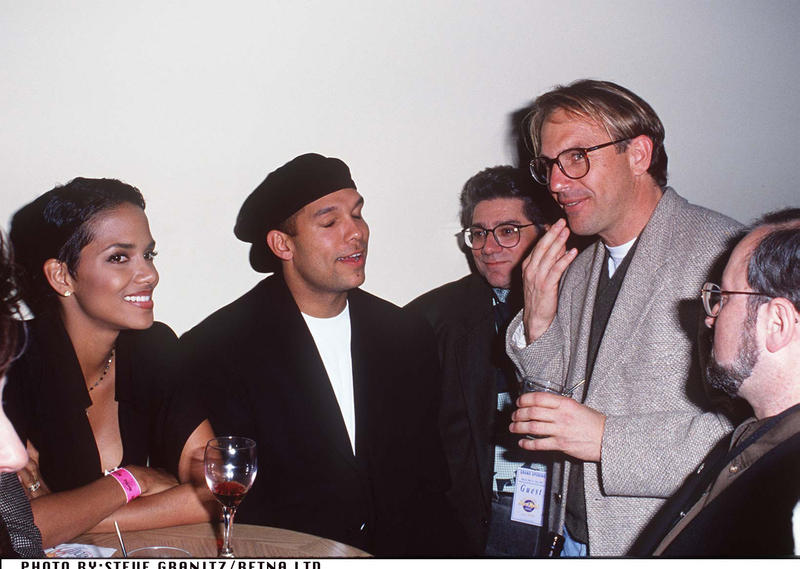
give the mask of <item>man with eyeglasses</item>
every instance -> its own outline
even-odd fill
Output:
[[[624,554],[647,522],[713,445],[731,428],[730,421],[713,410],[703,391],[696,337],[701,318],[693,298],[740,224],[720,214],[688,203],[668,186],[663,124],[650,106],[633,92],[611,82],[582,80],[539,96],[530,113],[530,129],[536,157],[530,162],[531,172],[540,183],[545,183],[566,214],[568,225],[559,220],[540,240],[524,264],[524,308],[510,325],[507,339],[509,354],[523,376],[563,384],[571,396],[528,392],[519,399],[511,432],[539,437],[521,440],[525,449],[559,451],[565,460],[554,468],[550,527],[565,538],[563,556],[615,556]],[[570,233],[599,236],[598,241],[580,254],[564,245]]]
[[[700,292],[707,315],[705,324],[713,330],[713,348],[707,367],[708,384],[750,404],[754,415],[744,422],[709,455],[643,533],[631,556],[654,555],[677,557],[755,557],[800,555],[800,366],[800,208],[769,213],[759,220],[734,250],[724,272],[720,286],[707,282]]]
[[[541,473],[542,465],[532,465],[530,454],[517,446],[518,437],[509,432],[510,417],[518,392],[513,365],[505,354],[504,332],[509,321],[522,306],[521,275],[520,264],[557,211],[547,194],[524,173],[509,166],[499,166],[479,172],[465,184],[460,199],[464,241],[474,268],[470,275],[427,292],[408,305],[407,309],[421,313],[431,324],[437,336],[442,373],[442,399],[439,423],[453,484],[447,495],[467,532],[473,557],[531,557],[537,553],[539,526],[512,520],[511,514],[517,471],[522,465]]]

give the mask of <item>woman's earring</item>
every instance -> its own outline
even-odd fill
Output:
[[[63,294],[64,297],[68,297],[72,294],[70,290],[66,290]]]

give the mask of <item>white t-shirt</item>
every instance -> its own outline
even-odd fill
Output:
[[[612,277],[619,266],[636,241],[636,237],[633,240],[621,245],[613,247],[605,246],[609,253],[608,269],[609,273],[609,277]],[[519,325],[512,335],[512,342],[519,348],[523,348],[527,345],[524,334],[524,327]]]
[[[613,247],[605,246],[609,253],[608,269],[609,273],[609,278],[613,276],[618,267],[632,247],[636,240],[636,237],[633,240],[621,245]]]
[[[352,448],[355,455],[355,416],[351,348],[351,328],[348,303],[340,314],[331,318],[317,318],[301,313],[313,337],[335,394],[350,440]]]

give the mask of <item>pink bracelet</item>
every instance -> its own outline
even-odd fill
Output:
[[[129,471],[124,468],[118,468],[107,473],[117,480],[126,494],[126,503],[127,503],[136,498],[141,494],[141,489],[136,479]]]

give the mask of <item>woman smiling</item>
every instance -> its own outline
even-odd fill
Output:
[[[199,404],[176,380],[176,336],[169,327],[153,320],[153,293],[160,279],[154,264],[156,253],[140,190],[116,180],[79,178],[50,191],[14,214],[10,237],[27,278],[23,298],[36,317],[30,323],[26,353],[9,371],[6,409],[23,442],[27,440],[31,461],[20,476],[30,493],[35,521],[41,531],[45,547],[61,543],[87,531],[113,531],[113,519],[129,530],[198,522],[216,517],[216,503],[203,482],[202,456],[206,441],[215,436]]]

